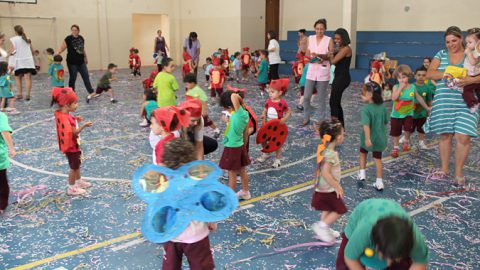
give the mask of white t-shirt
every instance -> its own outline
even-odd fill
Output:
[[[0,62],[7,62],[8,53],[2,48],[0,46]]]
[[[280,52],[280,46],[277,40],[273,39],[272,38],[269,42],[268,49],[268,56],[269,63],[270,65],[274,64],[278,64],[281,63]],[[274,47],[275,49],[276,50],[272,52],[270,51],[269,50],[273,49]]]
[[[157,164],[156,161],[155,148],[157,144],[157,143],[164,137],[160,135],[156,135],[151,131],[150,130],[149,138],[149,142],[152,149],[152,160],[153,164]],[[180,137],[180,135],[179,131],[174,131],[173,133],[175,137],[176,138]]]
[[[31,50],[30,44],[23,40],[21,36],[17,36],[10,38],[10,39],[13,45],[15,51],[14,58],[14,62],[15,70],[22,69],[35,69],[35,65],[33,57]]]

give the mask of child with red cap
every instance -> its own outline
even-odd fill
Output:
[[[151,130],[155,135],[160,136],[160,140],[156,143],[154,151],[153,163],[157,165],[162,165],[162,160],[163,148],[166,142],[172,140],[175,136],[174,132],[178,130],[182,127],[188,127],[190,120],[190,114],[187,110],[173,106],[165,106],[167,107],[158,108],[152,111],[150,116],[151,126]]]
[[[76,93],[74,92],[72,88],[52,88],[52,104],[57,103],[59,107],[54,113],[57,132],[57,138],[59,145],[60,151],[66,155],[70,168],[67,193],[69,195],[81,195],[87,192],[84,188],[90,188],[92,184],[81,178],[80,170],[81,160],[81,151],[79,145],[79,135],[85,127],[91,127],[93,122],[85,122],[82,126],[78,127],[78,122],[82,122],[83,118],[79,116],[75,117],[69,113],[75,112],[78,106],[77,102],[78,100]]]
[[[212,104],[216,102],[216,96],[218,93],[218,97],[222,96],[223,90],[223,86],[225,79],[225,73],[222,69],[221,64],[221,58],[219,57],[214,57],[212,60],[213,69],[210,72],[210,76],[211,82],[210,87]]]
[[[156,70],[152,70],[149,77],[143,80],[143,86],[144,90],[151,89],[152,89],[154,80],[155,80],[156,75],[158,75],[158,71]]]
[[[243,77],[242,76],[242,81],[247,81],[248,79],[248,73],[250,69],[250,67],[251,57],[248,46],[243,48],[243,52],[241,55],[241,64],[242,64],[241,68]]]
[[[183,79],[186,75],[187,74],[192,73],[195,68],[195,64],[192,59],[192,58],[187,52],[183,52],[183,56],[182,75]]]
[[[269,95],[269,99],[266,101],[264,109],[261,116],[262,124],[265,124],[268,120],[279,119],[281,124],[285,124],[291,115],[291,111],[288,107],[288,103],[282,98],[285,94],[288,88],[289,84],[289,79],[285,78],[282,79],[272,80],[268,88]],[[273,168],[277,168],[281,166],[281,147],[276,152],[275,160],[272,166]],[[256,160],[259,162],[264,162],[268,157],[268,153],[264,153]]]
[[[383,78],[381,70],[382,70],[382,63],[376,60],[372,62],[371,67],[371,71],[368,78],[368,81],[372,81],[377,83],[378,85],[382,86],[383,84]]]

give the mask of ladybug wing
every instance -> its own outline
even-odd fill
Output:
[[[59,147],[60,151],[64,153],[72,147],[74,142],[73,137],[73,131],[72,126],[68,118],[68,115],[64,114],[60,112],[56,111],[55,114],[55,121],[57,132],[57,138],[59,145]]]

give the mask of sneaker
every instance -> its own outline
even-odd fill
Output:
[[[340,232],[337,231],[332,229],[333,228],[329,228],[330,231],[335,238],[339,238],[341,236]]]
[[[297,105],[296,107],[299,111],[303,111],[304,109],[303,105],[299,105],[301,104]]]
[[[424,141],[419,141],[418,145],[421,150],[425,150],[428,149],[428,148]]]
[[[324,242],[333,242],[335,239],[334,235],[332,233],[328,227],[321,227],[318,221],[312,225],[312,229],[316,235],[316,238]]]
[[[405,139],[404,135],[402,135],[399,140],[399,143],[402,144],[404,143]]]
[[[281,166],[281,162],[280,159],[275,159],[273,164],[272,165],[273,168],[277,168]]]
[[[118,103],[118,101],[114,99],[113,98],[110,102],[113,104]]]
[[[214,132],[213,138],[214,137],[216,139],[218,139],[220,137],[221,133],[219,129],[216,129]]]
[[[20,114],[20,111],[19,111],[15,109],[14,109],[10,111],[8,111],[6,112],[10,115],[15,115]]]
[[[91,97],[92,96],[87,96],[86,99],[86,103],[89,104]]]
[[[399,155],[399,149],[397,148],[393,148],[391,152],[391,156],[394,158],[397,158]]]
[[[27,95],[25,99],[26,101],[30,101],[30,96]]]
[[[8,107],[1,110],[4,111],[9,112],[15,110],[15,108]]]
[[[404,142],[403,145],[403,152],[405,152],[410,151],[410,147],[408,142]]]
[[[384,185],[382,180],[378,180],[372,185],[374,186],[376,190],[380,191],[384,189]]]
[[[93,185],[91,183],[86,181],[87,180],[81,179],[80,179],[76,181],[76,183],[78,186],[79,187],[83,189],[88,188],[89,188]]]
[[[139,125],[142,127],[148,127],[148,123],[146,119],[143,119],[141,123]]]
[[[359,172],[358,177],[358,181],[366,181],[366,177],[361,175],[360,174]]]
[[[248,200],[251,199],[251,195],[249,191],[243,191],[243,189],[236,193],[237,197],[237,198],[244,200]]]
[[[261,163],[265,162],[268,158],[268,154],[266,153],[262,153],[262,155],[255,160],[260,163]]]
[[[73,186],[75,187],[69,187],[67,190],[67,194],[70,195],[74,196],[77,195],[82,195],[86,193],[86,190],[83,189],[77,186]]]

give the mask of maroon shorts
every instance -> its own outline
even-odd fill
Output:
[[[102,92],[106,92],[110,89],[112,88],[110,87],[106,88],[98,87],[96,89],[96,93],[99,94],[104,93]]]
[[[382,152],[377,151],[373,151],[372,154],[373,154],[373,158],[378,159],[382,159]],[[367,154],[368,154],[368,151],[365,149],[361,147],[360,148],[360,153]]]
[[[391,123],[390,136],[395,137],[400,137],[402,133],[402,129],[406,132],[412,132],[414,131],[413,126],[413,120],[412,116],[409,116],[405,118],[391,118]]]
[[[211,95],[211,97],[216,97],[216,94],[218,94],[219,98],[223,92],[223,88],[212,88],[210,89]]]
[[[167,270],[182,270],[182,258],[184,254],[189,262],[190,269],[195,270],[207,270],[214,269],[215,267],[211,250],[208,236],[198,242],[187,244],[189,243],[184,243],[172,242],[170,241],[163,244],[164,250],[164,254],[163,258],[162,269]]]
[[[345,204],[341,198],[337,198],[336,192],[325,193],[321,192],[314,192],[311,203],[311,205],[315,210],[320,211],[330,211],[335,212],[339,214],[345,214],[348,210]]]
[[[295,84],[299,84],[301,77],[295,77]]]
[[[210,119],[209,118],[208,114],[207,116],[202,116],[203,118],[204,123],[204,127],[208,127],[212,125],[213,125],[213,121]]]
[[[303,98],[304,95],[304,91],[305,87],[303,86],[301,86],[300,89],[300,93]],[[317,92],[316,88],[314,88],[313,93],[313,95],[317,94]]]
[[[336,261],[336,269],[339,270],[347,270],[349,269],[345,262],[345,249],[348,242],[348,239],[344,233],[341,234],[342,239],[338,252],[337,258]],[[411,267],[412,263],[412,259],[407,259],[409,260],[402,261],[398,263],[395,263],[388,267],[383,270],[407,270]]]
[[[267,84],[265,83],[259,83],[259,86],[261,90],[265,90]]]
[[[242,66],[241,70],[246,71],[247,71],[251,68],[250,67],[249,65],[242,65]]]
[[[425,132],[423,128],[423,126],[426,122],[427,119],[425,118],[419,118],[417,119],[413,119],[413,131],[415,131],[415,129],[418,133],[425,134]]]
[[[251,162],[245,144],[244,146],[232,148],[230,147],[225,147],[221,158],[218,166],[222,169],[230,171],[237,171],[246,166],[250,165]]]
[[[70,169],[74,170],[78,170],[80,168],[81,162],[81,151],[77,152],[69,152],[65,153],[66,157],[67,157],[70,168]]]

